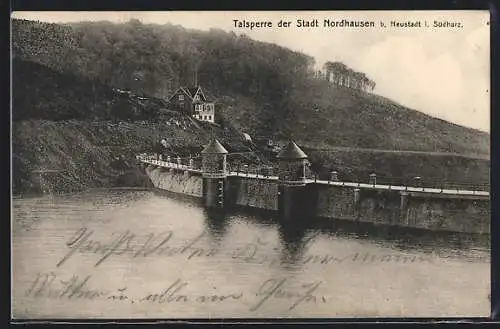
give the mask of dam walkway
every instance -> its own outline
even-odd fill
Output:
[[[306,184],[315,184],[359,188],[377,190],[391,190],[412,193],[420,193],[437,194],[463,196],[474,196],[489,197],[490,193],[486,191],[470,189],[455,188],[406,186],[400,185],[376,184],[328,180],[310,179],[306,179]],[[145,164],[171,169],[177,169],[202,175],[202,170],[194,168],[195,167],[175,162],[169,162],[162,160],[158,160],[150,156],[137,155],[136,159]],[[230,171],[228,173],[228,177],[243,177],[278,181],[278,176],[269,175],[237,171]]]

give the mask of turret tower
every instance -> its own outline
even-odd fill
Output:
[[[278,208],[283,219],[288,220],[292,219],[295,217],[304,215],[306,212],[304,206],[304,202],[306,182],[306,177],[307,155],[299,148],[295,142],[290,141],[287,146],[280,151],[277,156],[279,163],[279,185]]]
[[[204,204],[208,207],[224,207],[225,201],[224,193],[226,185],[227,173],[226,157],[228,153],[227,151],[218,140],[214,138],[210,142],[201,153],[202,157],[203,192]]]
[[[279,161],[279,179],[281,184],[288,186],[301,186],[305,185],[306,181],[306,173],[307,155],[299,148],[295,142],[291,141],[290,140],[289,144],[278,153],[277,157]]]

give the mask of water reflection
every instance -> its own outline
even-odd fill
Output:
[[[227,233],[228,228],[229,224],[229,217],[227,213],[222,209],[218,209],[204,209],[205,221],[205,230],[208,235],[212,241],[212,242],[216,243],[220,243]]]
[[[475,234],[454,232],[434,231],[419,229],[380,225],[369,223],[334,220],[316,219],[311,226],[322,233],[331,236],[345,237],[346,238],[367,240],[377,245],[404,251],[416,251],[427,253],[440,254],[440,256],[466,256],[472,259],[476,259],[475,251],[482,252],[480,257],[484,257],[484,252],[489,252],[490,248],[490,236],[485,234]]]
[[[308,246],[322,232],[310,228],[306,221],[292,222],[274,221],[275,214],[271,212],[258,210],[251,211],[252,216],[248,216],[247,212],[240,210],[234,211],[226,211],[222,209],[204,209],[205,223],[206,232],[212,241],[218,244],[222,241],[225,236],[229,234],[228,229],[230,225],[237,222],[241,222],[242,218],[250,225],[261,226],[267,230],[276,231],[278,235],[280,249],[280,263],[284,265],[296,265],[301,259]],[[269,247],[269,242],[258,236],[252,244],[258,247]]]
[[[317,218],[305,218],[294,222],[278,220],[274,212],[254,209],[246,210],[230,210],[226,211],[215,209],[212,210],[205,210],[207,231],[214,240],[220,240],[227,232],[227,228],[232,221],[243,218],[251,224],[277,229],[282,248],[281,260],[283,264],[294,264],[299,262],[307,248],[320,235],[335,238],[364,240],[377,245],[407,252],[415,251],[452,258],[458,257],[473,260],[484,260],[485,254],[489,254],[490,246],[490,235],[432,231],[420,229],[408,228],[380,225],[371,223]]]
[[[297,264],[301,259],[307,249],[308,244],[311,243],[317,234],[313,232],[312,235],[308,230],[307,225],[287,222],[281,222],[278,227],[278,231],[282,247],[281,262],[283,264]]]

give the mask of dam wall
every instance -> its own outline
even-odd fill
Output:
[[[229,204],[239,206],[249,207],[278,211],[278,181],[258,178],[238,177],[233,176],[228,178],[228,192]]]
[[[320,217],[350,220],[356,220],[355,211],[355,191],[353,187],[331,186],[318,184],[314,184],[315,189],[317,194],[316,199],[315,215]]]
[[[450,196],[442,197],[435,196],[431,197],[420,195],[410,195],[407,209],[404,211],[400,225],[430,229],[462,232],[483,233],[490,233],[491,213],[490,199],[483,199],[462,197],[458,198]]]
[[[307,205],[309,213],[313,216],[331,219],[337,219],[405,227],[417,228],[440,231],[451,231],[475,233],[490,233],[490,199],[482,196],[452,195],[418,192],[404,192],[393,190],[379,190],[371,188],[357,188],[350,186],[341,186],[309,183],[302,198],[297,201],[299,207]],[[230,176],[225,179],[225,194],[226,206],[234,206],[255,208],[273,211],[279,211],[279,183],[277,179]],[[155,187],[172,192],[203,198],[203,179],[201,174],[180,170],[147,166],[145,170]]]
[[[317,190],[315,215],[320,217],[382,224],[396,226],[417,228],[440,231],[450,231],[476,233],[490,233],[491,210],[489,197],[418,192],[405,192],[390,190],[380,190],[368,188],[360,188],[315,184]]]
[[[187,195],[202,198],[206,207],[244,207],[275,211],[283,218],[294,221],[306,221],[313,217],[379,224],[442,231],[449,231],[475,233],[490,233],[491,211],[489,192],[401,186],[376,185],[376,174],[371,174],[369,184],[344,182],[339,182],[336,175],[329,181],[308,180],[305,175],[306,160],[307,156],[295,143],[291,142],[278,157],[280,164],[278,177],[228,171],[226,158],[227,150],[215,139],[202,152],[202,169],[195,169],[191,158],[188,165],[181,164],[180,159],[176,162],[163,161],[146,156],[138,157],[151,181],[156,188]]]
[[[170,168],[157,167],[153,166],[147,166],[145,170],[155,188],[162,189],[167,191],[203,198],[203,180],[201,175],[187,171]]]

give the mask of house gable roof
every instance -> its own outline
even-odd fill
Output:
[[[179,91],[180,91],[186,95],[186,96],[192,100],[193,97],[192,96],[184,87],[180,87],[169,97],[168,101],[170,101],[173,97],[179,93]]]
[[[189,93],[191,96],[191,98],[195,98],[194,97],[197,93],[199,89],[199,87],[187,87],[189,88],[185,88]]]
[[[202,99],[206,101],[207,99],[200,85],[196,87],[179,87],[168,99],[169,102],[175,95],[177,95],[179,91],[181,91],[192,101],[198,93],[200,95]]]
[[[193,99],[196,95],[200,95],[201,99],[204,99],[202,100],[207,101],[207,98],[204,93],[201,87],[202,86],[198,86],[198,88],[196,92],[193,96]]]

